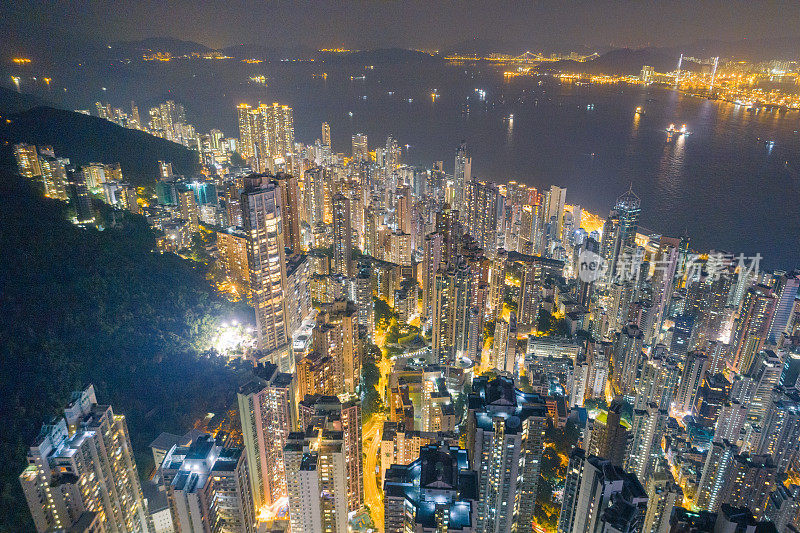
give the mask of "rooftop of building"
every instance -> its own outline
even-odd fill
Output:
[[[466,450],[453,446],[449,447],[430,445],[420,449],[420,458],[408,465],[393,465],[387,471],[384,487],[386,498],[402,498],[415,509],[415,522],[426,527],[434,527],[436,522],[436,510],[446,506],[450,517],[449,530],[456,530],[471,526],[473,518],[475,501],[478,497],[477,480],[477,473],[470,469]]]

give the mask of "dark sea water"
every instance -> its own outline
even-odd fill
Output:
[[[578,86],[546,77],[525,76],[505,79],[500,68],[437,63],[374,66],[315,63],[279,63],[249,64],[233,61],[196,61],[107,66],[90,75],[92,81],[77,91],[87,108],[97,98],[127,107],[133,98],[143,107],[171,97],[185,105],[189,120],[203,132],[215,127],[236,136],[235,104],[279,101],[294,107],[296,139],[309,143],[320,137],[320,123],[330,122],[334,150],[349,153],[352,133],[367,132],[371,147],[384,143],[389,133],[405,146],[404,162],[426,166],[443,159],[447,171],[452,172],[454,153],[462,139],[467,141],[473,160],[473,175],[499,182],[517,180],[543,189],[553,184],[568,188],[567,200],[603,216],[630,184],[642,201],[641,224],[671,237],[687,231],[696,250],[714,249],[764,255],[763,265],[774,268],[800,267],[800,112],[749,112],[737,105],[685,96],[671,90],[618,84]],[[664,130],[670,123],[685,124],[693,134],[668,140]],[[249,75],[266,75],[267,87],[250,81]],[[633,112],[638,105],[645,111],[641,116]]]

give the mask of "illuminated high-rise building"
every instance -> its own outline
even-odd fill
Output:
[[[740,373],[748,372],[756,354],[763,347],[768,335],[777,300],[771,289],[763,285],[757,285],[747,290],[741,302],[735,324],[732,341],[732,366]]]
[[[696,502],[697,507],[703,510],[717,511],[724,501],[733,465],[734,458],[737,454],[739,448],[734,444],[726,440],[721,442],[713,441],[707,453],[706,459],[697,493]]]
[[[51,198],[65,201],[69,199],[69,194],[70,190],[68,186],[67,173],[67,166],[70,160],[62,158],[54,158],[47,156],[39,158],[39,166],[41,170],[45,196]]]
[[[313,330],[313,344],[315,351],[332,356],[334,359],[338,376],[337,383],[341,387],[335,394],[354,393],[359,384],[361,373],[361,354],[358,333],[358,314],[354,302],[341,298],[336,298],[333,302],[321,305],[316,325]]]
[[[501,198],[497,187],[494,183],[472,180],[467,185],[469,192],[469,200],[467,216],[467,229],[479,247],[483,248],[485,254],[490,257],[494,257],[496,250],[496,237],[498,229],[498,203]]]
[[[452,363],[459,356],[465,355],[468,351],[469,335],[470,267],[465,263],[445,269],[441,267],[434,278],[432,342],[431,350],[434,362],[441,364]]]
[[[435,286],[436,275],[442,261],[442,252],[443,240],[441,234],[435,232],[427,235],[423,242],[423,252],[421,268],[422,294],[422,315],[425,323],[432,315],[432,309],[434,304]]]
[[[516,361],[517,326],[515,313],[511,312],[508,322],[500,317],[496,321],[491,361],[492,367],[500,371],[507,372],[516,375],[517,370]]]
[[[242,449],[227,447],[216,441],[209,433],[196,438],[187,446],[174,445],[167,453],[158,472],[169,499],[174,524],[180,532],[210,531],[209,524],[214,524],[215,530],[236,533],[252,533],[256,532],[255,519],[247,461]]]
[[[333,210],[333,272],[347,277],[353,277],[352,244],[351,211],[350,203],[350,199],[340,193],[333,196],[332,202]]]
[[[239,104],[237,107],[237,113],[239,132],[239,137],[238,150],[240,154],[244,159],[248,159],[254,156],[253,149],[254,145],[250,114],[252,108],[246,104]]]
[[[348,513],[346,483],[346,456],[340,433],[329,429],[306,433],[292,433],[284,450],[284,462],[286,466],[289,508],[289,517],[292,533],[347,533]]]
[[[280,188],[269,181],[267,176],[259,175],[251,175],[245,179],[245,187],[241,197],[244,229],[248,242],[248,255],[250,287],[256,314],[256,323],[259,348],[270,353],[270,360],[278,364],[280,371],[291,370],[291,362],[281,352],[287,352],[288,334],[285,306],[286,286],[286,266]]]
[[[322,144],[330,148],[331,146],[331,133],[330,126],[328,122],[323,122],[321,127],[322,139]]]
[[[238,106],[239,136],[240,151],[245,158],[254,162],[254,169],[258,172],[274,171],[274,160],[283,159],[294,150],[294,135],[293,110],[289,106],[273,103],[272,105],[262,104],[255,108],[242,104]]]
[[[617,270],[617,262],[620,255],[632,253],[635,247],[635,239],[638,228],[638,223],[641,210],[641,206],[640,199],[633,193],[632,188],[624,194],[618,198],[613,211],[618,219],[619,223],[613,244],[609,243],[610,247],[608,251],[609,255],[608,261],[610,261],[609,270],[610,274],[616,274]]]
[[[467,451],[456,447],[429,445],[420,449],[419,458],[407,465],[394,465],[386,471],[384,486],[385,533],[396,533],[417,532],[422,533],[450,533],[476,531],[476,520],[477,497],[476,473],[470,466]]]
[[[454,197],[451,208],[459,210],[462,219],[466,219],[467,208],[469,204],[469,187],[472,180],[471,169],[471,158],[468,154],[466,143],[462,142],[456,153],[453,180]]]
[[[354,160],[361,161],[369,160],[368,139],[367,135],[362,133],[357,133],[352,136],[352,156]]]
[[[642,531],[648,504],[647,492],[633,473],[628,472],[606,460],[590,455],[584,459],[582,466],[578,464],[582,458],[578,454],[571,463],[573,470],[582,472],[577,490],[570,491],[570,500],[565,499],[562,509],[566,509],[569,516],[573,517],[569,531],[577,533],[594,532],[629,532]]]
[[[775,389],[764,421],[760,445],[758,450],[758,454],[769,454],[778,472],[785,472],[800,458],[800,396],[796,391]]]
[[[150,529],[133,452],[124,415],[115,414],[111,406],[97,404],[94,388],[90,385],[86,390],[73,393],[71,401],[64,410],[63,416],[43,428],[36,442],[28,451],[28,465],[19,477],[36,529],[40,533],[59,530],[68,531],[79,521],[84,513],[95,513],[99,518],[99,531],[148,533]]]
[[[693,407],[702,383],[707,371],[709,362],[707,356],[701,352],[692,352],[687,355],[684,365],[683,373],[678,388],[675,401],[677,409],[682,412],[686,412],[690,413]]]
[[[302,247],[300,227],[301,205],[297,179],[292,175],[280,172],[270,179],[281,189],[281,208],[282,222],[284,226],[284,245],[294,254],[301,253]]]
[[[555,218],[557,226],[555,230],[558,236],[562,234],[562,228],[565,202],[567,189],[552,185],[546,197],[547,201],[545,208],[542,212],[545,224]]]
[[[519,323],[529,327],[535,324],[538,314],[541,301],[540,295],[541,285],[541,269],[536,264],[529,262],[521,263],[521,275],[519,297],[517,302],[518,316]]]
[[[679,485],[675,482],[671,474],[667,469],[653,474],[649,477],[645,486],[648,499],[646,515],[641,533],[670,533],[670,519],[673,509],[680,506],[683,500],[683,492]]]
[[[661,441],[666,430],[666,426],[669,419],[669,410],[661,409],[656,403],[650,403],[643,409],[634,409],[633,422],[631,430],[632,439],[626,455],[625,470],[633,472],[641,482],[646,482],[649,476],[654,472],[661,454]]]
[[[466,439],[472,469],[478,472],[478,505],[476,531],[491,531],[499,533],[521,532],[532,533],[534,509],[540,472],[544,432],[547,425],[547,408],[543,399],[539,395],[523,393],[515,388],[512,378],[499,377],[489,380],[486,376],[474,379],[473,390],[468,399]]]
[[[782,334],[788,333],[788,328],[800,285],[800,272],[795,271],[782,274],[778,279],[774,289],[777,299],[768,336],[768,341],[772,343],[778,343],[781,339]]]
[[[230,279],[238,293],[243,296],[249,292],[249,271],[247,251],[248,248],[246,235],[242,232],[233,228],[223,231],[217,231],[217,247],[220,257],[220,262],[225,271],[226,276]]]
[[[306,437],[317,440],[321,446],[330,440],[336,447],[336,442],[340,442],[340,447],[344,455],[343,459],[345,479],[345,513],[359,510],[364,502],[361,404],[359,400],[349,399],[343,402],[337,396],[309,396],[299,403],[299,418],[298,427],[305,428]],[[291,476],[287,466],[287,479]]]
[[[285,471],[283,461],[283,449],[292,427],[294,408],[293,375],[278,372],[277,365],[266,363],[254,368],[252,379],[240,388],[237,395],[244,447],[247,459],[253,501],[256,509],[275,504],[282,498],[287,496]]]
[[[36,146],[21,143],[14,145],[13,149],[19,172],[23,177],[31,179],[42,175],[42,171],[39,164],[39,158]]]
[[[564,485],[563,499],[557,526],[557,533],[572,533],[575,521],[577,508],[577,499],[584,468],[586,463],[586,453],[581,447],[575,447],[570,455]]]
[[[619,389],[623,395],[634,396],[635,394],[636,381],[639,374],[639,368],[644,356],[642,351],[643,333],[636,325],[630,324],[623,328],[617,336],[614,346],[614,383]]]
[[[609,407],[605,422],[596,419],[585,447],[588,454],[603,458],[618,466],[622,466],[625,459],[628,441],[628,430],[621,422],[622,402],[614,400]]]

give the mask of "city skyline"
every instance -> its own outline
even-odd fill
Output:
[[[553,4],[449,3],[183,4],[131,4],[112,12],[100,1],[74,13],[32,1],[7,6],[13,43],[0,49],[0,115],[0,250],[0,392],[3,396],[0,531],[94,533],[793,533],[800,531],[800,239],[799,181],[800,48],[771,44],[791,23],[793,8],[715,2],[658,4],[576,3],[571,10]],[[569,50],[509,52],[508,41],[572,41],[575,37],[658,43],[659,48],[611,49],[570,45]],[[723,32],[768,49],[768,56],[739,56],[719,43],[689,44]],[[243,46],[218,50],[235,35],[267,36],[279,25],[281,52]],[[110,28],[118,39],[164,31],[215,46],[166,39],[101,45]],[[420,35],[434,43],[465,35],[482,50],[429,50]],[[2,54],[23,41],[37,45],[7,58]],[[59,38],[84,32],[70,46],[58,47]],[[16,39],[28,24],[41,33]]]

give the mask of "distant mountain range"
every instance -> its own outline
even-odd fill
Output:
[[[9,116],[10,124],[3,120],[0,124],[0,143],[4,152],[4,163],[8,166],[11,146],[21,142],[38,145],[51,145],[57,156],[68,157],[73,164],[80,165],[92,162],[114,163],[120,162],[125,179],[135,185],[151,184],[158,175],[158,161],[167,161],[172,163],[176,174],[190,175],[198,169],[197,154],[181,145],[159,138],[138,130],[124,128],[101,118],[49,107],[36,107]],[[5,99],[4,89],[0,94],[0,99]]]

